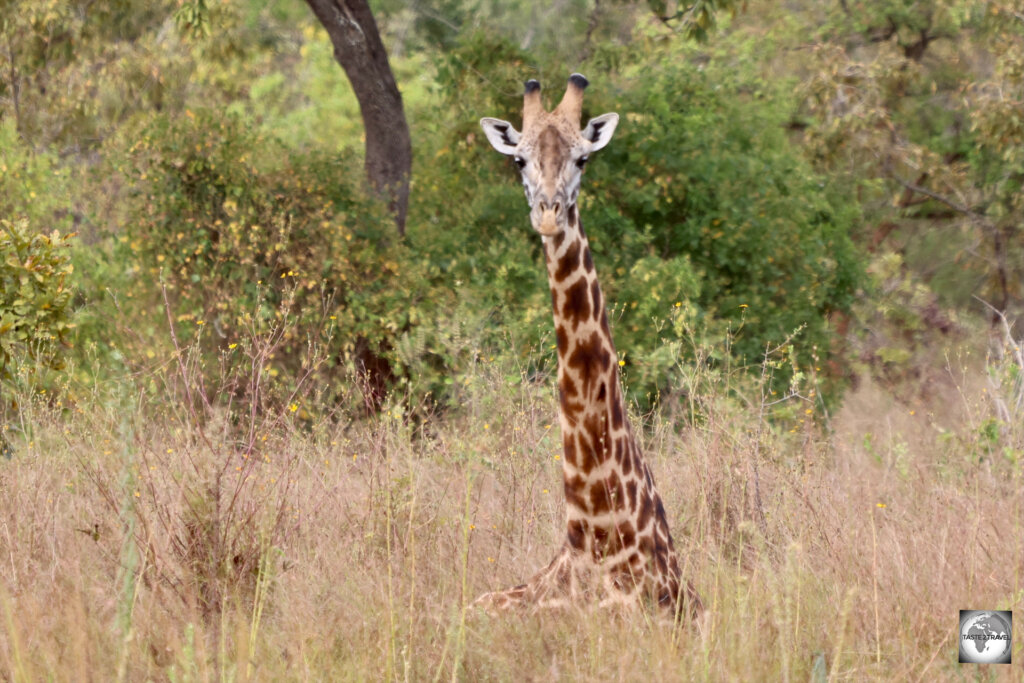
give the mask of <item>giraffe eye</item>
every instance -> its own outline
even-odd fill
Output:
[[[577,160],[576,164],[578,168],[583,169],[586,164],[588,160],[588,156],[584,155]]]
[[[526,160],[519,156],[515,156],[514,160],[516,164],[520,169],[524,168],[526,164]]]

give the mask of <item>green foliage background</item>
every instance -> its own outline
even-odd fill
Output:
[[[243,359],[248,341],[287,328],[270,361],[276,386],[287,396],[290,378],[313,371],[323,407],[341,399],[362,370],[373,365],[385,389],[457,407],[461,372],[476,359],[495,355],[542,373],[552,370],[550,318],[539,239],[530,232],[516,172],[486,145],[476,122],[484,114],[519,122],[522,80],[539,77],[549,98],[559,97],[567,73],[582,70],[592,81],[583,116],[618,111],[622,122],[611,145],[596,157],[584,182],[580,213],[594,247],[631,396],[645,408],[682,397],[687,364],[760,372],[765,350],[786,341],[786,361],[773,369],[774,390],[811,375],[818,395],[832,403],[852,373],[912,362],[923,328],[970,310],[968,293],[1001,295],[1006,308],[1020,300],[1020,105],[976,83],[962,102],[948,98],[974,76],[962,56],[986,54],[995,66],[990,83],[1020,76],[1019,33],[996,20],[1013,5],[946,1],[925,12],[917,4],[883,1],[810,7],[798,16],[758,2],[733,15],[731,2],[665,17],[666,6],[573,4],[571,30],[553,31],[549,9],[536,5],[445,2],[411,8],[386,1],[376,7],[413,132],[416,159],[407,239],[401,241],[362,187],[360,114],[326,37],[306,8],[289,3],[110,3],[103,6],[54,2],[10,2],[1,29],[10,46],[0,70],[0,198],[7,228],[42,235],[77,233],[71,265],[55,261],[35,305],[5,286],[3,319],[21,315],[15,328],[58,338],[79,384],[90,385],[165,357],[174,341],[198,341],[211,377]],[[7,241],[2,261],[24,266],[23,247]],[[873,244],[878,227],[892,224],[893,245]],[[909,181],[932,188],[927,196],[905,189]],[[46,237],[32,249],[56,249],[57,237]],[[892,353],[900,338],[913,340],[906,354]],[[3,339],[5,358],[15,357],[13,337]],[[980,246],[999,253],[972,261]],[[953,268],[950,251],[968,267]]]
[[[793,345],[801,362],[810,365],[815,354],[826,355],[830,347],[829,314],[850,308],[860,275],[860,260],[849,236],[858,209],[804,162],[784,135],[781,113],[764,101],[738,95],[741,85],[691,68],[678,45],[655,46],[638,56],[625,50],[619,61],[645,60],[614,72],[603,88],[593,87],[585,99],[584,118],[616,110],[622,121],[613,140],[588,169],[580,202],[581,217],[593,245],[597,266],[612,306],[617,347],[629,366],[632,394],[643,404],[678,386],[678,365],[694,362],[694,343],[722,349],[715,362],[759,367],[767,345],[777,345],[798,329]],[[455,128],[451,143],[437,152],[439,198],[457,196],[465,214],[448,215],[456,224],[445,228],[452,241],[441,243],[439,259],[470,238],[492,246],[461,262],[460,277],[494,298],[483,306],[500,311],[507,325],[539,341],[551,325],[539,241],[527,233],[522,196],[514,170],[479,139],[471,112],[485,112],[518,123],[521,97],[516,91],[527,56],[498,37],[480,33],[465,40],[447,55],[439,73],[449,108],[467,112]],[[501,75],[492,85],[475,82],[478,73]],[[439,224],[450,204],[439,204],[430,223]],[[548,84],[557,100],[565,86],[560,78]],[[459,223],[474,225],[474,236],[459,234]],[[792,375],[783,370],[777,380],[784,387]],[[429,206],[434,197],[416,197]]]

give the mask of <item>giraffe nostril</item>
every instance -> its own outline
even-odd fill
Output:
[[[561,203],[557,201],[554,205],[553,209],[556,214],[560,213],[561,211]]]

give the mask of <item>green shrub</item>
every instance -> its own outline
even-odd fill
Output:
[[[61,235],[57,230],[48,235],[31,229],[26,219],[0,219],[0,379],[9,376],[13,364],[20,359],[28,358],[50,367],[61,367],[62,361],[61,345],[67,343],[67,337],[74,324],[72,320],[72,288],[68,279],[73,271],[67,244],[74,234]]]
[[[178,120],[158,116],[133,140],[128,174],[133,192],[125,231],[116,237],[115,261],[128,267],[123,291],[142,339],[168,338],[162,288],[166,290],[179,339],[202,338],[202,348],[213,357],[243,359],[246,340],[276,329],[281,336],[270,363],[270,384],[276,383],[286,392],[316,357],[321,361],[316,371],[317,389],[328,405],[357,374],[368,374],[375,401],[396,380],[414,381],[418,391],[432,392],[441,378],[430,370],[436,363],[409,357],[398,350],[402,336],[444,307],[444,292],[435,292],[430,275],[438,273],[397,240],[392,221],[384,208],[363,196],[362,164],[350,157],[300,153],[250,130],[239,117],[201,110]]]
[[[584,68],[593,84],[584,100],[583,120],[613,110],[621,115],[614,141],[588,165],[579,208],[611,308],[616,345],[629,370],[630,393],[645,406],[680,385],[675,370],[681,362],[694,362],[694,344],[723,350],[707,361],[760,369],[766,346],[775,346],[799,330],[793,340],[794,362],[777,369],[774,385],[786,389],[797,367],[823,367],[822,388],[834,397],[845,362],[816,365],[814,359],[828,357],[833,346],[830,317],[849,308],[863,269],[848,232],[860,213],[851,199],[813,172],[785,136],[783,113],[773,103],[746,95],[740,85],[713,81],[667,47],[630,55],[631,69],[618,73]],[[520,122],[522,81],[541,72],[545,96],[552,107],[563,92],[566,74],[556,67],[532,64],[523,53],[495,37],[468,36],[439,69],[447,110],[455,112],[448,139],[432,151],[430,188],[419,187],[418,209],[434,212],[422,227],[430,236],[410,234],[449,263],[482,305],[499,310],[501,328],[516,330],[531,351],[551,332],[540,240],[531,232],[516,170],[488,149],[476,121],[483,114]]]
[[[848,234],[858,213],[854,204],[813,173],[784,136],[783,121],[771,103],[745,98],[726,83],[714,83],[686,63],[666,61],[630,74],[629,89],[621,93],[600,92],[591,105],[594,112],[618,108],[624,120],[595,177],[588,179],[594,207],[588,228],[596,236],[595,259],[607,254],[617,270],[651,257],[671,263],[687,257],[682,266],[697,273],[698,287],[688,289],[664,275],[646,282],[631,275],[612,280],[610,298],[624,303],[648,300],[648,306],[627,306],[619,327],[621,342],[650,356],[660,343],[679,341],[673,334],[653,334],[651,319],[668,318],[675,301],[689,301],[699,310],[697,331],[723,348],[727,343],[736,362],[759,370],[765,350],[800,329],[793,342],[801,366],[812,366],[815,355],[826,357],[831,343],[830,315],[850,309],[861,275],[861,263]],[[791,374],[784,370],[777,378],[783,388],[790,382]]]
[[[348,152],[331,155],[298,151],[234,114],[199,110],[182,117],[157,116],[110,158],[126,157],[131,195],[109,264],[116,264],[116,294],[140,345],[168,338],[161,288],[166,288],[178,337],[199,340],[209,359],[230,362],[251,335],[280,327],[283,337],[269,364],[283,390],[307,369],[313,348],[323,360],[316,376],[328,402],[362,369],[371,369],[379,382],[374,393],[401,386],[404,393],[458,403],[461,372],[476,353],[512,353],[531,375],[552,369],[551,315],[540,241],[530,228],[515,169],[486,146],[476,120],[484,114],[519,119],[523,77],[543,75],[548,99],[560,97],[565,79],[561,65],[533,65],[518,48],[483,34],[471,34],[438,64],[436,112],[413,121],[416,152],[407,239],[400,242],[384,209],[364,197],[362,163]],[[627,367],[632,397],[647,406],[666,394],[679,395],[681,365],[698,361],[693,348],[720,348],[700,361],[730,367],[759,367],[765,350],[797,331],[790,361],[777,369],[776,384],[785,388],[793,375],[831,351],[830,315],[848,307],[860,277],[860,262],[847,234],[858,213],[852,202],[811,172],[785,137],[781,115],[766,102],[743,95],[740,86],[714,82],[683,61],[654,48],[625,60],[602,55],[602,64],[635,63],[625,73],[594,65],[584,117],[617,110],[622,119],[613,144],[596,156],[585,181],[580,208],[611,308],[616,342]],[[833,359],[823,372],[843,373],[841,359]]]

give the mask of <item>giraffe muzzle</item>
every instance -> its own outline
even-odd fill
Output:
[[[551,204],[544,201],[540,201],[534,215],[539,214],[539,220],[534,219],[533,224],[537,232],[544,236],[552,236],[564,229],[564,215],[561,202],[555,202]]]
[[[557,234],[559,230],[556,211],[550,210],[542,212],[540,224],[537,230],[541,235],[550,236]]]

